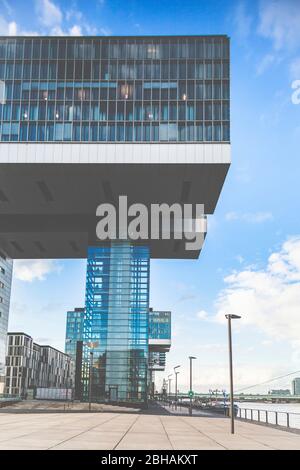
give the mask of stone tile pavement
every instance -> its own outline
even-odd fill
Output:
[[[0,450],[9,449],[45,449],[62,450],[66,449],[99,450],[133,450],[137,449],[150,450],[195,449],[193,450],[210,449],[222,450],[227,449],[300,449],[300,435],[241,421],[236,421],[236,435],[231,435],[229,431],[229,420],[221,417],[208,418],[210,417],[141,414],[133,413],[70,413],[25,413],[21,414],[9,413],[0,413]]]

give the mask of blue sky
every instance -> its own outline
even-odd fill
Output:
[[[240,1],[176,1],[122,1],[114,0],[76,1],[40,0],[16,1],[0,0],[0,34],[86,34],[99,35],[204,34],[228,34],[231,38],[231,120],[232,164],[215,213],[209,220],[209,229],[202,254],[197,261],[154,260],[151,265],[151,304],[154,308],[171,309],[173,313],[173,346],[168,358],[167,375],[174,365],[182,364],[178,387],[188,389],[188,355],[195,354],[195,381],[198,389],[228,388],[226,326],[223,321],[225,311],[242,314],[242,320],[235,324],[234,345],[236,368],[236,388],[241,388],[300,368],[300,229],[299,225],[300,125],[300,106],[292,102],[292,83],[300,78],[300,2],[296,0]],[[15,263],[10,329],[24,330],[40,341],[63,347],[66,310],[84,303],[85,261],[60,261],[24,262]],[[289,380],[273,383],[272,387],[290,385]]]

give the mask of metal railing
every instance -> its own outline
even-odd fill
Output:
[[[259,409],[245,408],[239,408],[237,418],[243,419],[264,424],[284,427],[292,429],[300,429],[300,413],[291,412]]]
[[[15,395],[7,394],[2,393],[1,395],[0,393],[0,400],[9,400],[20,399],[20,396],[19,395]]]

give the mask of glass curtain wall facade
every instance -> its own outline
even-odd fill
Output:
[[[67,38],[0,38],[0,129],[1,141],[40,142],[64,141],[135,142],[209,142],[229,142],[229,40],[227,36],[177,37]]]
[[[164,370],[166,365],[166,352],[152,351],[150,351],[149,354],[149,369],[152,370]]]
[[[3,393],[4,388],[5,372],[5,362],[6,354],[7,338],[7,334],[9,315],[10,304],[11,288],[12,278],[13,264],[12,260],[8,259],[4,254],[0,252],[0,394]]]
[[[81,341],[83,336],[83,328],[84,308],[76,308],[72,311],[68,311],[67,314],[66,330],[65,349],[65,353],[69,355],[72,359],[75,364],[76,360],[77,341]]]
[[[92,401],[99,401],[145,402],[147,398],[148,340],[149,282],[149,274],[150,256],[148,247],[135,246],[125,240],[124,242],[112,242],[110,247],[89,247],[87,265],[86,304],[83,326],[83,361],[82,368],[83,400],[89,400],[89,381],[91,376],[92,384]],[[91,360],[91,351],[93,355]]]
[[[150,309],[149,316],[149,339],[158,340],[171,340],[171,311],[154,311]]]

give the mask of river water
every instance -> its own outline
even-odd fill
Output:
[[[293,404],[293,403],[288,404],[266,403],[247,402],[247,403],[238,402],[237,404],[239,408],[239,413],[243,419],[247,408],[247,418],[251,420],[251,413],[250,411],[252,408],[253,420],[258,420],[258,416],[260,413],[260,421],[266,422],[266,415],[265,411],[268,411],[268,422],[271,424],[276,424],[276,413],[277,411],[278,424],[283,426],[287,426],[287,413],[289,413],[289,423],[291,428],[295,428],[300,429],[300,403]]]

